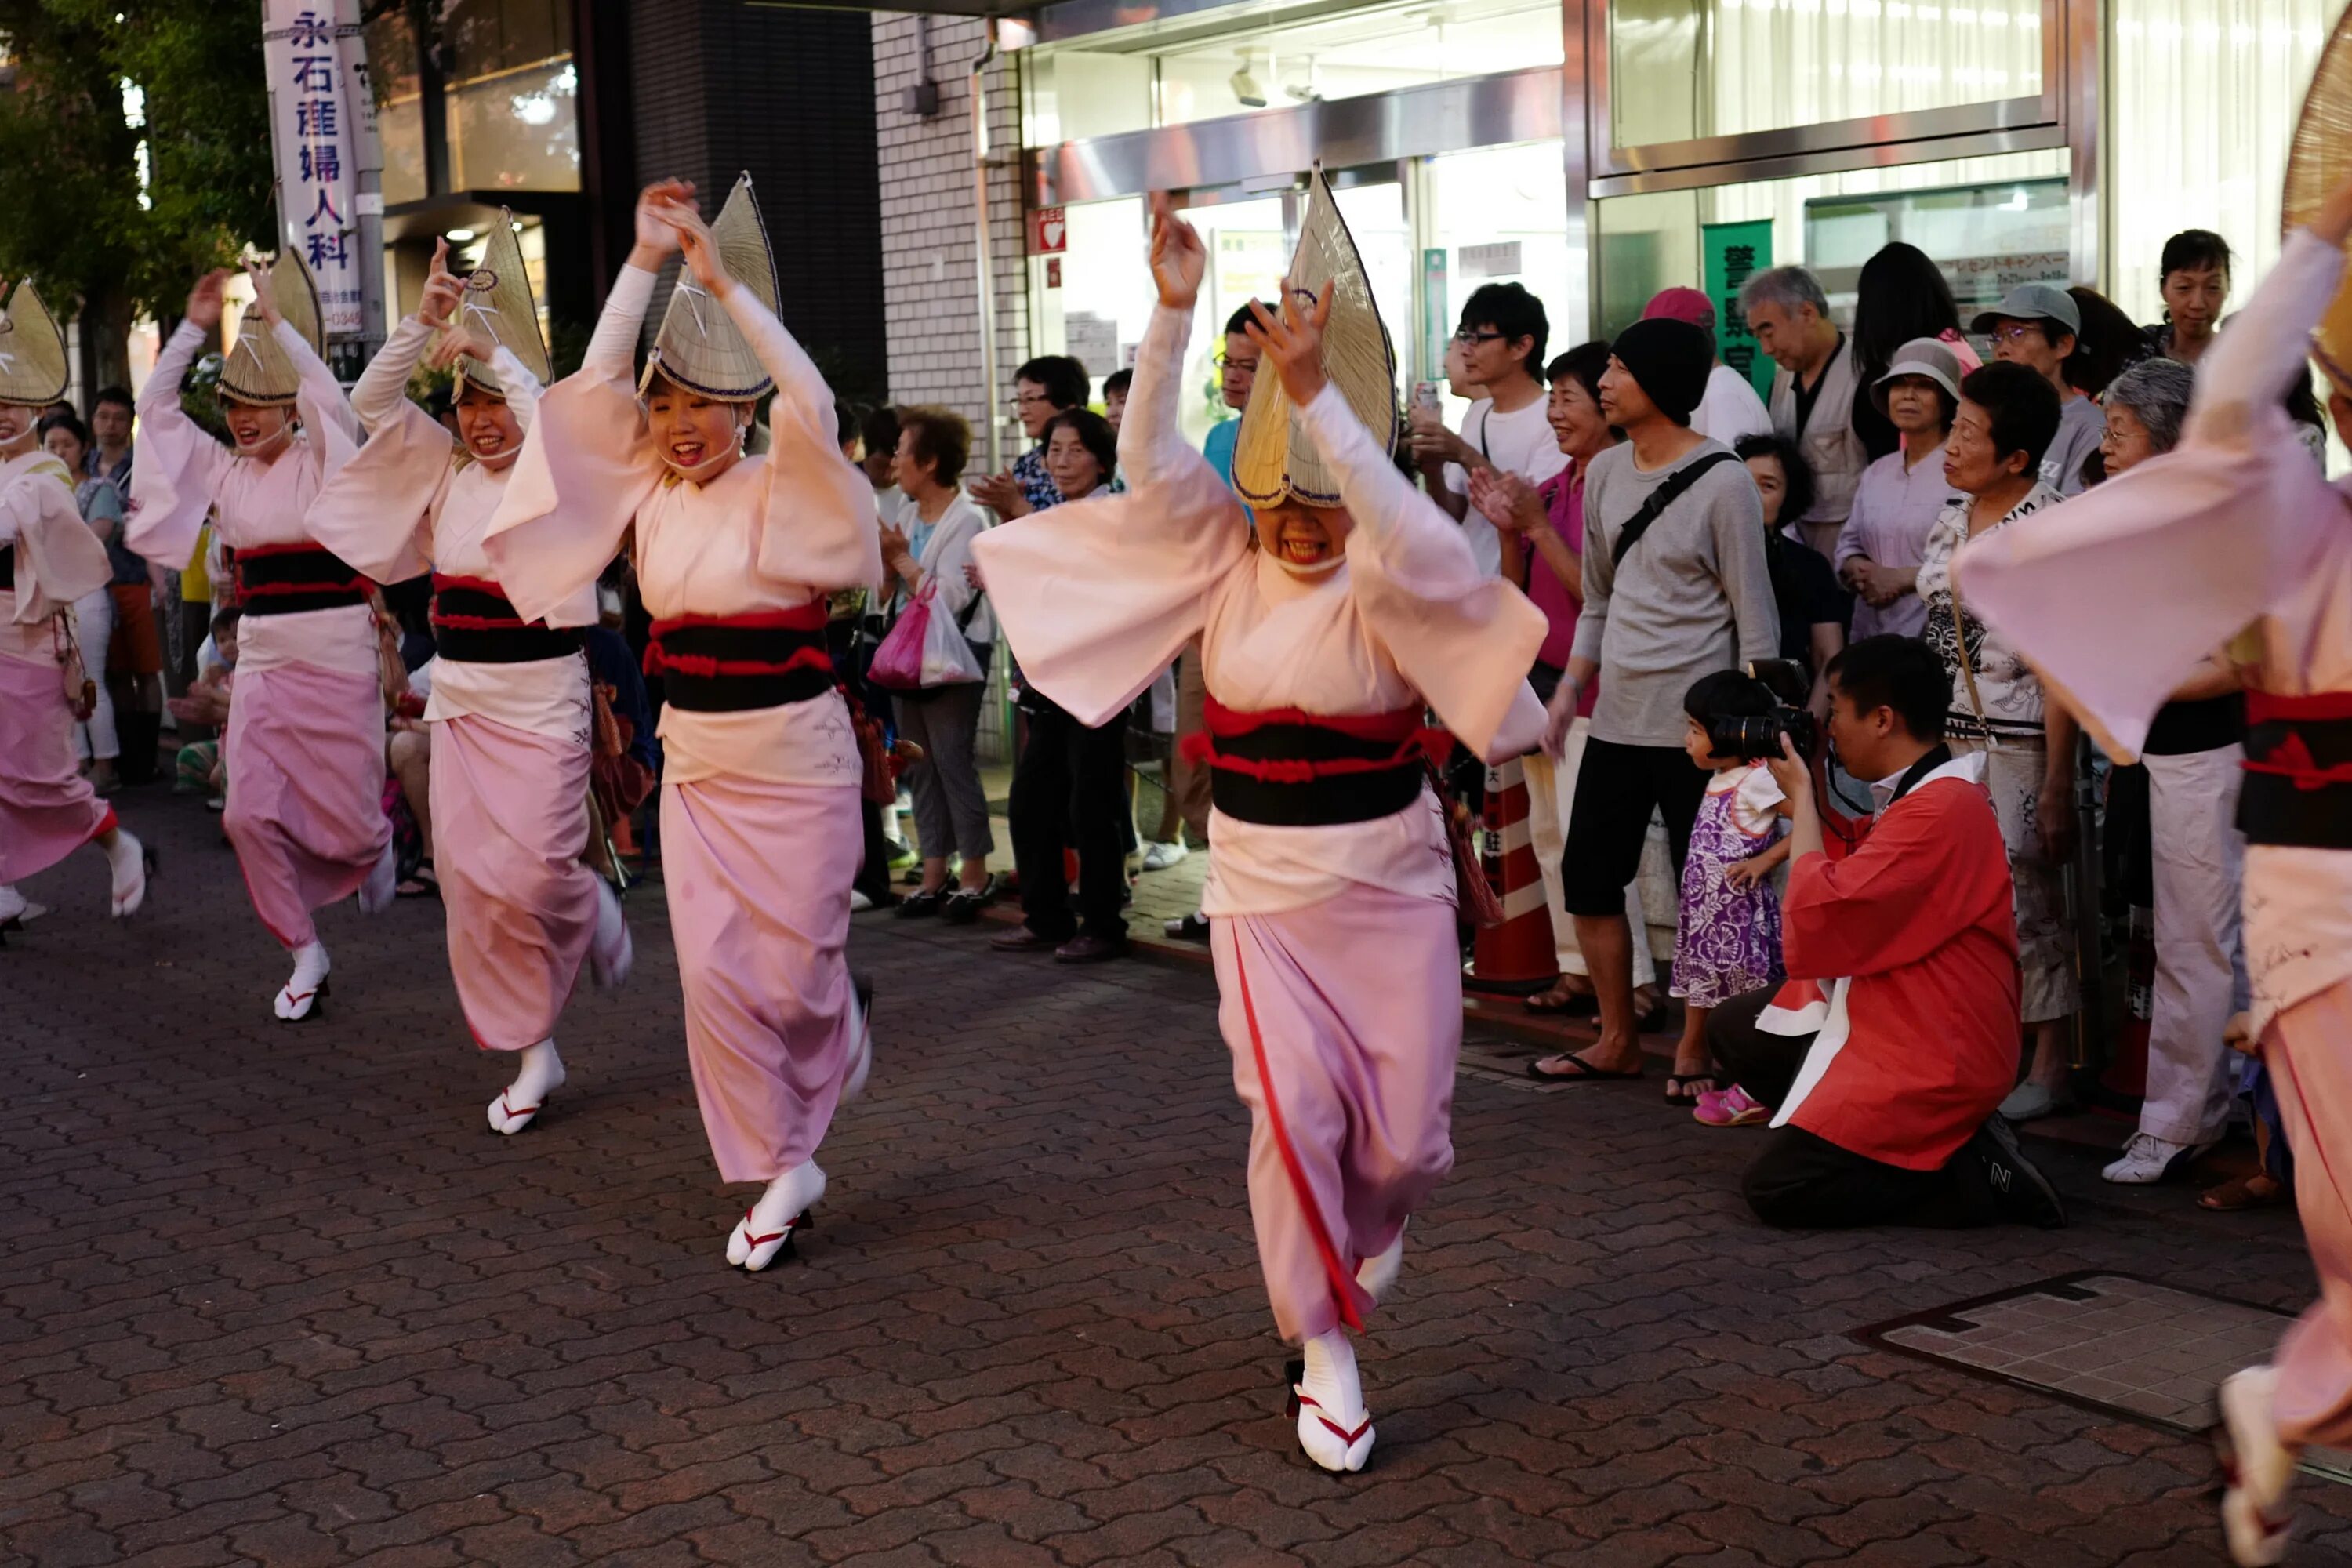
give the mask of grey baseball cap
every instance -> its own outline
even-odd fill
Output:
[[[1979,314],[1970,324],[1972,331],[1989,332],[1999,319],[2044,320],[2055,322],[2071,335],[2081,335],[2080,310],[2071,295],[2062,287],[2046,283],[2027,283],[2011,289],[1995,309]]]
[[[1904,376],[1922,376],[1937,384],[1957,404],[1959,398],[1959,384],[1963,374],[1958,358],[1947,344],[1933,337],[1909,340],[1897,350],[1886,372],[1873,384],[1870,395],[1882,415],[1886,412],[1889,384]]]

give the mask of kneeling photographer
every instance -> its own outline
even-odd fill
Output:
[[[2018,1047],[2018,953],[2007,856],[1976,756],[1955,760],[1942,741],[1949,683],[1937,655],[1914,639],[1882,635],[1853,643],[1830,664],[1829,742],[1844,769],[1870,784],[1877,813],[1841,858],[1827,854],[1811,765],[1785,737],[1770,765],[1792,823],[1789,880],[1782,909],[1787,984],[1738,998],[1714,1012],[1706,1033],[1715,1056],[1747,1097],[1777,1109],[1769,1142],[1744,1175],[1743,1193],[1759,1218],[1774,1226],[1808,1229],[1886,1224],[1961,1228],[2006,1219],[2055,1228],[2065,1218],[2056,1193],[2018,1150],[2013,1131],[1994,1112],[2013,1081]]]

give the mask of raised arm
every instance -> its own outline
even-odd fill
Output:
[[[2306,374],[2311,334],[2334,298],[2345,266],[2341,230],[2326,236],[2317,223],[2289,237],[2277,262],[2244,308],[2233,315],[2200,363],[2185,440],[2191,444],[2242,441],[2271,418],[2284,419],[2281,404],[2294,376]],[[2324,213],[2320,221],[2336,226],[2339,221]]]
[[[1547,631],[1546,618],[1516,587],[1480,573],[1466,540],[1449,515],[1404,480],[1322,368],[1322,331],[1332,307],[1330,290],[1307,312],[1297,309],[1296,292],[1286,282],[1282,317],[1254,302],[1251,334],[1301,410],[1309,438],[1339,479],[1342,501],[1353,523],[1347,546],[1349,578],[1367,623],[1398,666],[1467,748],[1490,760],[1528,750],[1539,739],[1543,714],[1525,679]]]
[[[199,281],[191,294],[183,321],[165,343],[135,404],[140,437],[134,447],[131,492],[138,503],[129,510],[122,537],[128,548],[173,570],[188,561],[206,516],[235,459],[222,445],[187,416],[180,402],[182,384],[207,333],[220,322],[226,271],[215,271]]]
[[[350,403],[361,423],[371,434],[383,427],[400,413],[402,406],[408,402],[406,387],[431,339],[435,328],[413,314],[398,323],[352,388]]]

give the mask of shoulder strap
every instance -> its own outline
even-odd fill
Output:
[[[1702,456],[1669,476],[1659,484],[1643,505],[1626,522],[1614,542],[1612,550],[1612,567],[1619,564],[1654,522],[1705,473],[1722,463],[1738,460],[1731,451],[1721,449]]]

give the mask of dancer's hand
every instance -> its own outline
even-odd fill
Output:
[[[446,239],[437,239],[431,267],[415,313],[415,319],[424,325],[437,330],[446,327],[462,299],[465,282],[454,275],[447,266],[448,247]]]
[[[727,269],[709,228],[691,202],[665,204],[660,210],[672,226],[690,273],[700,289],[713,297],[723,299],[738,286]]]
[[[255,295],[254,310],[269,327],[274,328],[284,320],[275,302],[269,270],[256,259],[247,259],[244,264],[245,270]]]
[[[186,301],[184,318],[206,331],[217,329],[223,318],[225,284],[230,274],[226,268],[211,270],[198,279]]]
[[[1264,356],[1272,360],[1283,388],[1294,403],[1303,407],[1319,395],[1328,381],[1322,362],[1323,331],[1328,321],[1335,289],[1328,286],[1319,300],[1285,279],[1283,285],[1283,310],[1278,317],[1261,301],[1253,299],[1249,307],[1253,319],[1245,330]]]
[[[1189,311],[1195,305],[1206,268],[1206,249],[1197,231],[1184,219],[1175,215],[1171,199],[1166,192],[1153,193],[1150,205],[1152,226],[1150,264],[1161,305]]]
[[[427,363],[434,369],[447,369],[455,365],[461,356],[469,356],[478,363],[488,364],[494,356],[499,345],[491,334],[478,325],[452,325],[446,329],[429,354]]]
[[[628,263],[646,270],[657,270],[664,260],[680,248],[677,229],[664,210],[669,205],[692,202],[695,188],[691,183],[668,178],[648,185],[641,191],[635,213],[635,240]]]

